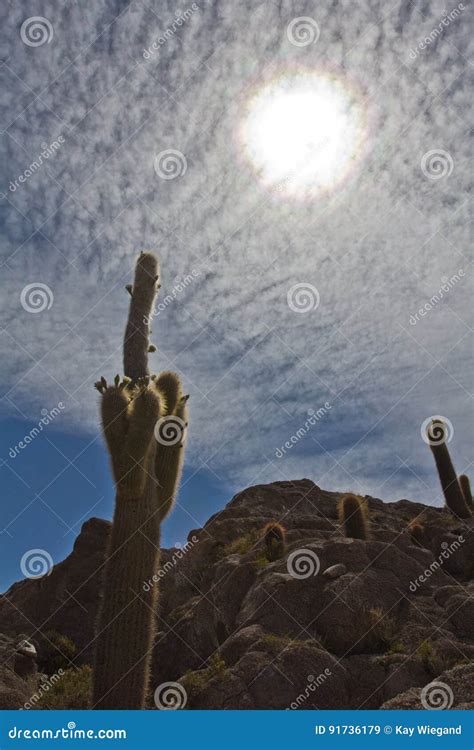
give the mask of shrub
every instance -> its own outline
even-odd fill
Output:
[[[48,691],[43,693],[35,708],[40,709],[75,709],[82,710],[89,709],[91,704],[92,686],[92,670],[90,666],[86,665],[78,669],[74,668],[65,670],[61,678],[50,687]]]
[[[39,644],[38,666],[39,670],[49,675],[56,673],[60,669],[69,669],[78,651],[76,644],[68,637],[59,633],[53,629],[44,633]]]

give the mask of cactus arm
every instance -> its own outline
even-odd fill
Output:
[[[132,379],[134,385],[139,378],[149,375],[148,364],[148,358],[150,327],[149,321],[157,291],[158,271],[158,263],[154,255],[150,253],[141,253],[137,261],[134,282],[131,293],[129,312],[124,341],[124,373]]]
[[[168,415],[164,420],[161,435],[175,435],[171,439],[173,444],[167,443],[163,437],[160,443],[160,431],[157,429],[157,441],[155,453],[155,472],[156,482],[155,486],[157,517],[160,524],[170,512],[174,504],[181,475],[183,462],[188,420],[187,396],[182,396],[179,401],[173,415]]]
[[[459,478],[459,482],[463,496],[467,506],[471,509],[472,513],[473,506],[473,502],[471,490],[469,477],[463,473]]]
[[[471,516],[471,511],[464,498],[449,452],[446,442],[443,437],[446,433],[446,425],[440,420],[433,420],[427,429],[427,435],[429,444],[434,458],[446,504],[453,514],[460,518],[467,518]]]

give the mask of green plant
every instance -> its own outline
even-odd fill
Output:
[[[158,286],[158,262],[151,253],[141,253],[137,261],[133,287],[129,288],[131,299],[123,349],[125,377],[121,380],[117,374],[112,386],[103,378],[95,385],[101,394],[101,409],[103,430],[110,457],[116,488],[115,512],[105,566],[102,599],[96,635],[93,698],[93,709],[140,709],[145,706],[154,633],[158,585],[144,586],[153,576],[159,565],[160,524],[172,508],[181,472],[187,423],[187,396],[183,396],[178,376],[168,372],[158,376],[150,376],[148,365],[148,352],[155,349],[149,344],[150,318]]]
[[[365,499],[349,493],[342,496],[338,503],[339,521],[343,525],[346,538],[347,537],[366,540],[369,538],[369,526],[368,507]]]
[[[465,474],[459,475],[459,482],[464,499],[468,507],[472,513],[473,506],[473,502],[471,490],[469,477]]]
[[[365,614],[365,618],[367,629],[363,640],[365,648],[370,651],[387,651],[392,645],[397,632],[396,622],[379,607],[375,607],[368,610]]]
[[[427,439],[434,457],[440,480],[446,504],[450,511],[459,518],[469,518],[471,515],[471,510],[468,506],[464,497],[459,481],[452,463],[447,444],[447,435],[448,429],[445,423],[440,419],[433,419],[427,428]]]
[[[33,708],[42,709],[70,709],[85,710],[90,708],[92,691],[92,670],[90,666],[86,665],[78,669],[74,668],[65,670],[61,677],[54,684],[50,684],[47,689],[43,689],[41,697]]]
[[[45,632],[39,641],[38,654],[38,667],[40,671],[48,675],[52,675],[60,669],[66,669],[70,667],[77,653],[77,647],[71,639],[53,630],[50,630]]]
[[[212,655],[208,661],[208,665],[206,668],[198,670],[185,672],[183,679],[186,689],[193,690],[201,690],[206,686],[209,680],[217,677],[222,679],[225,675],[227,670],[227,667],[221,655],[216,652]]]
[[[427,671],[433,674],[438,674],[444,669],[444,664],[441,662],[436,654],[431,642],[425,640],[420,643],[417,649],[417,655],[420,660]]]
[[[407,652],[407,648],[405,644],[401,641],[394,641],[389,647],[386,652],[387,654],[391,655],[405,653]]]
[[[280,558],[285,554],[286,542],[285,528],[281,524],[274,522],[269,522],[264,529],[264,539],[266,556],[268,561],[272,562]]]
[[[261,535],[258,530],[255,529],[229,542],[225,547],[225,555],[238,554],[243,555],[250,551],[260,539]]]

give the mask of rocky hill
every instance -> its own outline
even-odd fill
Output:
[[[154,707],[153,691],[164,682],[179,682],[186,694],[186,708],[224,709],[347,708],[418,708],[431,699],[425,687],[438,680],[447,686],[447,707],[474,708],[474,550],[473,521],[458,521],[448,511],[403,500],[390,504],[367,496],[370,519],[370,540],[346,538],[338,521],[338,493],[325,492],[308,479],[253,487],[237,494],[223,510],[209,519],[204,528],[191,531],[185,548],[163,550],[155,581],[144,582],[144,586],[160,585],[160,598],[149,707]],[[41,656],[45,632],[54,631],[71,639],[78,647],[70,662],[91,664],[95,621],[99,603],[101,569],[110,523],[94,518],[84,524],[71,555],[42,579],[16,582],[0,599],[0,632],[8,638],[10,658],[20,638],[28,637]],[[14,668],[10,659],[0,678],[0,704],[10,707],[27,699],[31,686],[15,674],[15,699],[11,690]],[[286,545],[282,556],[269,563],[263,544],[263,528],[269,521],[278,521],[286,528]],[[423,526],[414,537],[407,527],[415,517]]]

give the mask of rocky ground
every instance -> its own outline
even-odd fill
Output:
[[[190,532],[186,548],[161,551],[160,597],[149,706],[154,707],[153,691],[164,682],[178,682],[184,688],[187,708],[221,709],[348,708],[418,708],[437,703],[451,708],[474,708],[474,548],[473,521],[460,522],[447,511],[403,500],[389,504],[368,496],[371,531],[370,540],[346,539],[336,517],[339,494],[323,491],[308,479],[253,487],[241,492],[202,528]],[[85,522],[71,555],[42,579],[16,582],[0,599],[0,633],[4,633],[0,685],[0,707],[21,707],[31,693],[36,673],[33,654],[19,654],[19,643],[28,638],[41,655],[45,632],[55,631],[76,643],[76,654],[66,659],[78,665],[92,663],[94,625],[99,602],[101,566],[110,525],[98,518]],[[266,523],[277,519],[288,530],[285,554],[273,563],[266,560],[261,532]],[[416,516],[424,528],[421,542],[415,543],[406,527]]]

